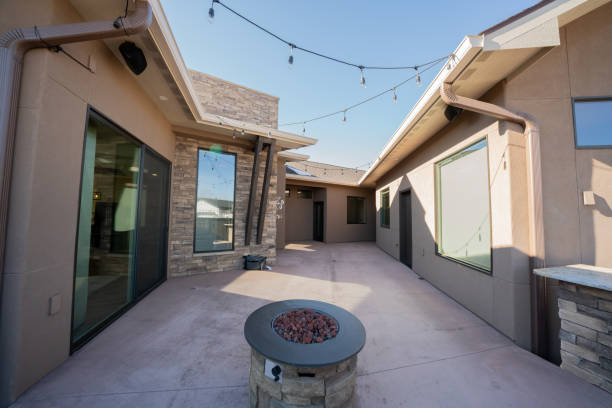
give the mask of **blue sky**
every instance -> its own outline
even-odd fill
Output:
[[[363,65],[417,65],[451,53],[466,34],[475,34],[534,4],[536,0],[515,0],[508,2],[494,2],[482,0],[451,1],[433,0],[420,2],[412,1],[313,0],[309,1],[251,0],[221,0],[227,5],[287,40],[306,48]],[[207,18],[210,1],[196,0],[161,0],[184,59],[188,67],[279,97],[279,123],[299,121],[341,109],[390,87],[415,73],[410,71],[366,71],[367,88],[361,88],[359,70],[295,51],[293,68],[288,68],[289,47],[263,33],[216,4],[215,23],[209,24]],[[311,155],[311,160],[351,167],[363,165],[373,160],[418,99],[439,68],[435,68],[421,76],[423,84],[419,87],[412,81],[397,90],[398,102],[394,105],[390,94],[348,112],[346,122],[342,122],[340,115],[306,125],[306,136],[317,138],[319,143],[299,151]],[[300,134],[303,127],[299,126],[279,128]]]

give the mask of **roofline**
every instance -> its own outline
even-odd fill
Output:
[[[363,184],[372,173],[385,159],[409,132],[415,126],[434,104],[439,97],[438,91],[441,85],[450,78],[455,79],[471,61],[475,55],[479,53],[483,46],[483,36],[466,36],[456,49],[447,63],[443,66],[409,113],[394,132],[391,138],[385,145],[373,163],[359,180],[359,184]]]
[[[288,180],[302,181],[316,183],[324,184],[339,185],[350,187],[363,188],[367,188],[369,187],[362,186],[357,182],[345,182],[335,181],[327,179],[323,179],[315,178],[308,176],[303,176],[290,174],[286,174],[285,178]]]
[[[479,35],[486,35],[494,32],[501,28],[510,24],[547,5],[557,0],[542,0],[534,5],[506,19],[486,29],[479,33]]]
[[[211,114],[204,111],[191,82],[190,76],[164,12],[159,0],[148,0],[153,12],[153,23],[149,31],[152,38],[159,50],[161,55],[191,112],[196,123],[226,129],[239,129],[254,135],[264,136],[282,141],[287,141],[302,146],[308,146],[316,143],[318,139],[310,138],[268,127]]]
[[[308,155],[302,154],[289,151],[283,151],[278,154],[281,159],[285,159],[288,162],[301,162],[306,161],[311,157]]]

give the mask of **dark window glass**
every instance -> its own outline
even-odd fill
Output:
[[[436,206],[437,224],[437,248],[438,254],[491,272],[491,254],[489,189],[487,147],[485,139],[458,152],[436,164],[436,177],[437,199]]]
[[[204,252],[233,250],[234,210],[235,177],[236,161],[236,155],[224,153],[217,151],[199,149],[196,213],[195,240],[194,248],[195,252]]]
[[[366,224],[366,199],[362,197],[353,197],[349,196],[347,199],[347,224]]]
[[[299,198],[308,199],[312,199],[312,190],[298,190],[297,193],[297,197]]]
[[[574,115],[575,125],[576,145],[579,147],[593,147],[612,146],[612,99],[592,99],[588,100],[574,100]]]
[[[380,226],[386,228],[390,228],[390,208],[389,193],[389,189],[384,189],[386,190],[381,191],[380,196],[381,207],[380,208]]]

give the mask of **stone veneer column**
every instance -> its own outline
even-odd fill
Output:
[[[559,314],[561,321],[560,337],[562,362],[561,367],[590,382],[612,393],[612,292],[560,281],[558,293]]]
[[[246,214],[253,161],[254,157],[253,151],[241,147],[216,143],[200,138],[176,134],[176,155],[172,171],[172,193],[170,215],[168,276],[172,277],[244,268],[244,255],[250,254],[266,256],[269,264],[274,264],[276,255],[275,243],[276,235],[276,185],[277,181],[276,168],[276,154],[270,182],[270,189],[262,243],[256,246],[257,219],[255,215],[252,240],[249,247],[244,247],[245,237]],[[235,189],[234,250],[217,253],[193,253],[197,180],[198,148],[209,149],[212,145],[221,146],[222,152],[237,153]],[[256,213],[258,215],[265,165],[261,165],[256,201]],[[262,163],[264,163],[267,153],[263,152]]]
[[[299,367],[277,363],[282,368],[282,384],[264,375],[265,357],[252,349],[249,383],[249,408],[347,408],[352,406],[357,370],[357,355],[340,363],[322,367]]]

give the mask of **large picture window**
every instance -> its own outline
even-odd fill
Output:
[[[574,122],[576,146],[584,148],[603,147],[612,147],[612,98],[578,98],[574,100]]]
[[[363,197],[357,197],[347,196],[347,224],[366,224],[366,199]]]
[[[195,233],[194,252],[209,252],[233,250],[234,238],[234,208],[235,186],[236,156],[233,154],[223,153],[219,151],[200,149],[198,153],[198,168]]]
[[[486,139],[470,146],[436,164],[436,177],[437,199],[436,207],[437,223],[437,250],[438,254],[469,265],[488,272],[491,270],[490,219],[487,146]]]
[[[384,228],[390,228],[390,203],[389,190],[388,188],[381,191],[380,196],[380,204],[381,202],[380,211],[380,226]]]

